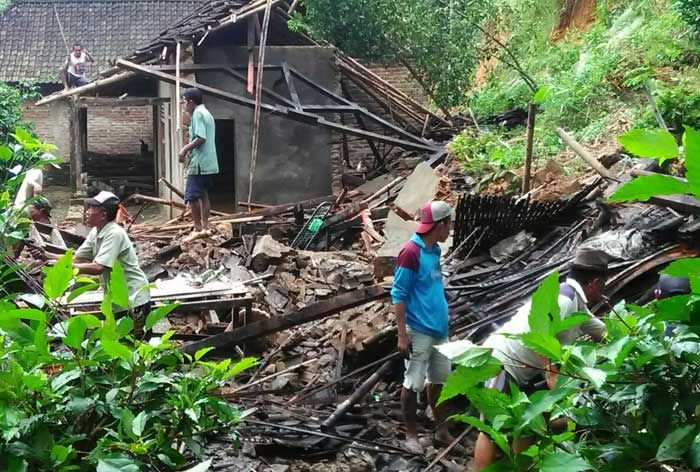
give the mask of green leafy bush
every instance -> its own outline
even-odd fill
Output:
[[[674,6],[680,13],[684,21],[686,22],[694,28],[696,32],[700,32],[700,0],[673,0]]]
[[[169,339],[174,332],[167,333],[156,344],[143,343],[132,338],[133,320],[129,317],[116,319],[111,309],[112,301],[125,306],[126,283],[119,267],[115,266],[110,286],[102,306],[102,318],[89,314],[78,315],[51,326],[57,315],[58,300],[67,295],[69,299],[88,288],[94,288],[95,283],[84,279],[74,280],[71,255],[69,251],[57,264],[46,270],[45,291],[50,297],[46,310],[18,307],[8,297],[0,301],[1,364],[0,373],[0,469],[14,471],[50,471],[89,470],[108,471],[171,470],[178,469],[200,456],[207,434],[215,433],[236,436],[234,427],[240,418],[235,406],[215,395],[214,390],[224,382],[254,364],[255,359],[247,358],[235,363],[229,359],[219,362],[202,360],[208,350],[199,351],[192,357],[180,353]],[[177,306],[169,305],[153,311],[146,320],[147,329]],[[83,286],[72,293],[68,289],[76,282]]]
[[[554,388],[526,395],[512,383],[508,394],[484,387],[482,382],[497,374],[503,366],[490,350],[462,340],[439,348],[458,365],[445,384],[440,401],[464,394],[470,401],[473,409],[455,417],[487,434],[502,451],[505,458],[488,470],[509,471],[572,471],[669,470],[675,467],[685,470],[700,468],[700,427],[698,420],[700,365],[700,258],[685,258],[671,263],[663,272],[673,276],[689,278],[692,294],[667,298],[644,307],[622,303],[612,309],[605,319],[607,333],[604,342],[578,341],[571,345],[561,345],[556,334],[586,321],[587,315],[576,314],[561,320],[558,307],[559,274],[555,272],[546,278],[532,297],[532,307],[529,317],[530,332],[512,337],[558,366],[559,376]],[[612,196],[613,201],[645,200],[654,195],[685,193],[700,197],[700,133],[687,126],[683,141],[687,182],[664,175],[642,176],[620,187]],[[626,151],[641,157],[655,157],[661,161],[678,157],[682,153],[673,136],[665,130],[632,130],[619,138]],[[523,451],[515,453],[510,445],[519,438],[529,438],[531,445]],[[563,430],[553,431],[553,419],[566,424]]]
[[[463,343],[442,348],[458,366],[448,379],[440,401],[462,394],[467,396],[476,412],[466,412],[456,417],[489,435],[503,453],[504,459],[489,470],[508,471],[585,471],[655,470],[661,464],[690,468],[700,467],[700,427],[697,423],[696,407],[700,398],[696,388],[700,372],[700,296],[678,296],[644,307],[620,304],[605,320],[608,330],[604,343],[580,341],[572,345],[561,345],[555,334],[585,321],[586,317],[578,314],[560,321],[557,306],[559,274],[554,272],[542,284],[533,297],[529,333],[515,336],[524,345],[559,365],[560,374],[555,388],[536,392],[528,396],[511,383],[509,394],[480,386],[484,381],[498,373],[502,364],[491,355],[491,349]],[[700,259],[683,259],[671,265],[666,272],[697,278],[700,274]],[[514,439],[527,437],[533,443],[525,451],[515,454],[510,445]],[[551,429],[551,421],[559,419],[567,426],[557,433]],[[672,336],[665,336],[666,322],[677,324]],[[700,289],[700,284],[694,283],[694,290]]]

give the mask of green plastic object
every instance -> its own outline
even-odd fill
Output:
[[[308,228],[308,232],[309,231],[313,233],[317,233],[323,224],[323,219],[316,217],[314,218],[313,218],[309,224]]]

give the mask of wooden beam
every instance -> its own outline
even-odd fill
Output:
[[[376,133],[353,128],[329,121],[318,115],[302,112],[279,105],[275,106],[263,103],[260,108],[268,114],[282,116],[297,121],[327,128],[339,132],[363,138],[368,138],[376,141],[394,145],[401,148],[425,152],[435,152],[437,146],[425,141],[424,143],[412,142]],[[180,79],[181,84],[190,87],[197,87],[204,93],[232,103],[254,109],[255,105],[254,100],[185,79]],[[159,72],[143,66],[120,59],[118,65],[126,69],[153,77],[164,82],[174,84],[176,78],[168,73]]]
[[[170,97],[131,97],[123,99],[108,97],[81,97],[77,100],[80,107],[108,107],[131,106],[152,106],[170,102]]]
[[[73,103],[70,104],[70,144],[70,178],[71,188],[73,192],[79,192],[81,189],[81,179],[83,160],[83,120],[81,120],[80,108]]]
[[[384,287],[377,285],[339,295],[331,299],[325,300],[311,304],[295,312],[282,316],[275,317],[255,322],[229,332],[221,333],[200,341],[187,344],[179,348],[183,352],[192,354],[205,347],[226,348],[256,338],[264,336],[296,326],[326,318],[344,311],[388,296],[388,290]]]
[[[135,76],[134,72],[127,71],[125,72],[119,73],[103,79],[99,79],[83,86],[74,88],[55,94],[50,95],[36,102],[36,105],[39,106],[51,103],[55,101],[62,100],[74,95],[78,95],[95,90],[103,86],[108,85],[131,78]]]
[[[621,181],[615,175],[601,164],[599,160],[592,155],[579,143],[570,135],[561,128],[557,128],[556,133],[562,140],[569,147],[578,155],[583,159],[598,173],[605,178],[617,182]]]
[[[285,81],[291,98],[294,104],[295,108],[301,110],[302,106],[292,77],[287,62],[284,62],[282,65],[283,76]]]

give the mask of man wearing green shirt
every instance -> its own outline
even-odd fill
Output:
[[[211,206],[208,193],[213,184],[213,178],[219,171],[216,149],[215,128],[214,118],[204,105],[201,91],[196,88],[189,88],[184,93],[185,108],[191,115],[191,121],[189,129],[189,143],[183,147],[180,153],[180,162],[186,162],[187,157],[186,170],[187,175],[185,190],[185,200],[190,206],[194,222],[194,232],[190,238],[208,232],[209,226],[208,222]]]
[[[150,293],[147,287],[148,279],[140,267],[134,246],[125,229],[118,225],[115,221],[119,206],[119,198],[111,192],[103,191],[94,197],[85,200],[87,208],[86,215],[86,222],[92,229],[84,242],[75,253],[75,266],[81,274],[98,275],[103,288],[107,291],[111,271],[116,261],[120,263],[124,270],[131,307],[131,312],[135,322],[137,330],[150,310]]]

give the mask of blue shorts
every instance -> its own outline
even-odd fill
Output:
[[[197,200],[205,196],[210,188],[213,186],[213,175],[188,175],[186,178],[185,192],[184,201],[187,203]]]

